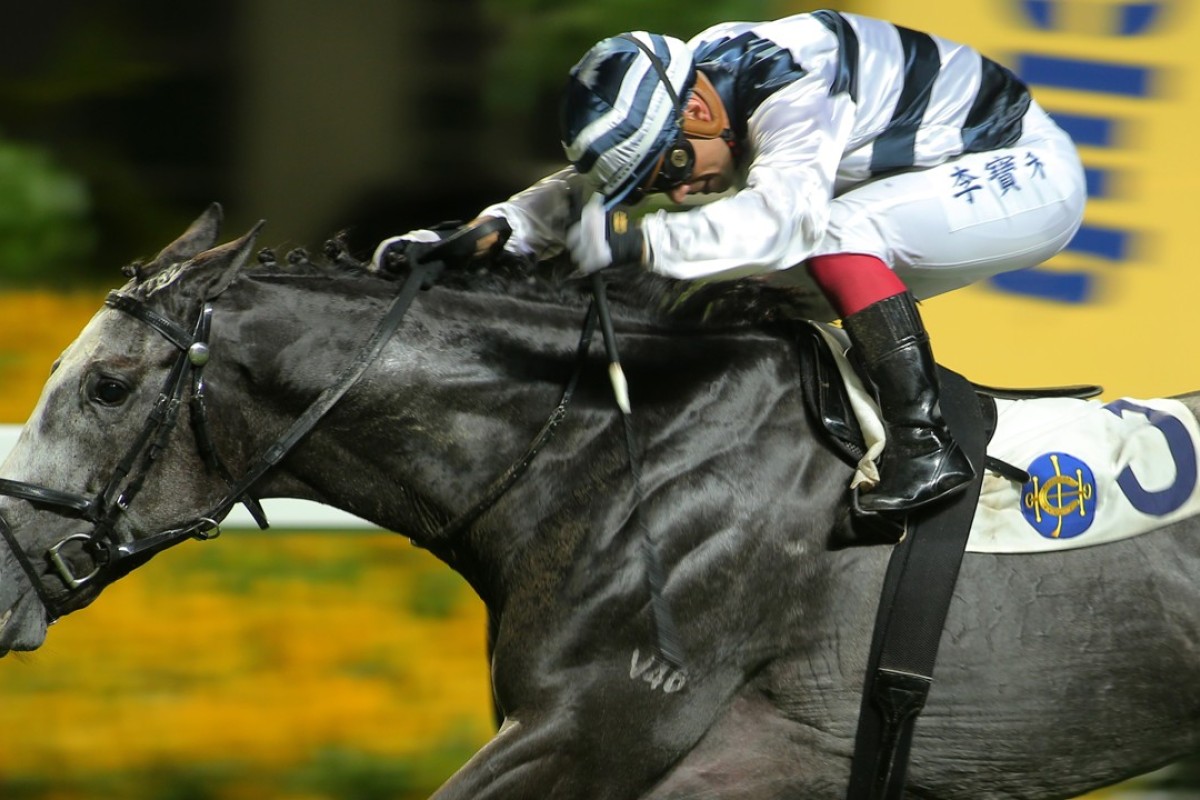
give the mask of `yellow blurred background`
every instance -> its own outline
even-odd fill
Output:
[[[971,44],[1015,71],[1030,84],[1036,99],[1077,141],[1088,174],[1089,198],[1084,227],[1067,251],[1038,269],[971,287],[925,302],[924,311],[940,361],[977,381],[997,385],[1104,384],[1106,398],[1167,396],[1200,388],[1186,355],[1200,275],[1195,268],[1191,190],[1197,172],[1192,163],[1192,134],[1200,120],[1200,8],[1193,2],[1109,0],[972,0],[948,5],[940,0],[859,0],[848,7]]]
[[[107,591],[96,605],[57,624],[42,651],[0,661],[0,797],[4,800],[98,800],[102,798],[307,800],[427,797],[492,732],[482,607],[460,578],[400,537],[374,532],[231,531],[215,542],[177,547]],[[939,360],[979,382],[1026,386],[1097,381],[1107,397],[1168,395],[1198,388],[1186,347],[1197,287],[1191,251],[1191,137],[1200,105],[1200,12],[1190,0],[972,0],[947,6],[943,0],[864,0],[831,4],[972,43],[1027,78],[1042,104],[1077,137],[1089,172],[1090,201],[1084,233],[1066,253],[1031,273],[974,286],[924,304]],[[250,137],[222,165],[240,176],[209,186],[200,167],[172,179],[233,196],[231,230],[266,215],[281,237],[313,245],[349,213],[351,178],[361,188],[367,176],[402,186],[433,186],[448,162],[467,160],[446,193],[467,196],[477,182],[517,189],[544,171],[546,147],[481,174],[478,152],[455,131],[431,159],[424,117],[412,121],[394,110],[424,80],[455,103],[454,82],[427,66],[396,75],[397,64],[355,66],[354,51],[382,52],[393,30],[412,48],[428,29],[413,24],[419,13],[469,15],[435,2],[363,2],[357,13],[338,16],[318,1],[246,3],[236,46],[275,68],[254,71],[239,101],[267,109],[255,119],[276,138]],[[0,291],[0,425],[26,419],[53,360],[100,305],[107,285],[64,293],[21,287]],[[158,225],[136,252],[99,252],[95,257],[115,279],[115,266],[162,244],[203,207],[189,191],[131,195],[109,160],[94,184],[155,212]],[[349,92],[326,73],[305,82],[292,75],[306,46],[346,66],[366,92]],[[298,83],[363,123],[367,144],[313,124],[330,107],[296,95]],[[595,13],[616,27],[668,30],[634,3],[594,1]],[[477,2],[469,5],[476,17],[555,15],[534,3]],[[404,216],[436,211],[400,205],[388,222],[398,231],[437,220]],[[731,5],[759,15],[807,9],[789,2]],[[507,148],[533,126],[500,134],[495,121],[489,131]],[[300,129],[290,141],[278,139],[288,114]],[[321,192],[296,192],[297,171]],[[333,19],[339,38],[323,42]],[[554,64],[554,85],[566,67]]]

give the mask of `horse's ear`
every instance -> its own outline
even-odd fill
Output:
[[[258,235],[265,222],[261,221],[242,237],[217,247],[211,248],[195,256],[187,267],[189,285],[203,286],[203,296],[206,300],[212,299],[221,294],[238,275],[253,253]]]
[[[188,228],[181,236],[161,251],[151,263],[152,267],[166,267],[179,262],[186,261],[215,246],[218,241],[224,211],[219,203],[212,203]]]

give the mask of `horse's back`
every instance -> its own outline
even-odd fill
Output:
[[[1194,722],[1200,711],[1200,597],[1196,579],[1200,574],[1200,524],[1193,518],[1149,534],[1092,548],[1026,555],[966,554],[946,624],[928,704],[917,726],[912,759],[912,784],[939,798],[998,797],[1047,798],[1047,787],[1063,787],[1061,797],[1073,797],[1099,784],[1147,771],[1195,750],[1200,744]],[[979,792],[957,791],[953,785],[967,772],[985,783]]]

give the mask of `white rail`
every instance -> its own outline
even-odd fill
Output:
[[[307,501],[273,499],[262,502],[273,529],[377,530],[376,526],[362,519],[325,505]],[[4,462],[17,440],[21,427],[16,425],[0,425],[0,465]],[[232,528],[258,528],[244,507],[237,506],[221,527]],[[77,487],[50,487],[71,490]]]

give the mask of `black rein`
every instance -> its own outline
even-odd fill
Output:
[[[45,609],[48,624],[75,609],[80,592],[88,588],[102,589],[164,550],[189,539],[211,539],[220,534],[220,524],[237,503],[244,503],[261,528],[267,528],[266,516],[250,489],[304,438],[374,362],[399,325],[419,291],[432,284],[444,263],[436,261],[413,266],[390,308],[355,358],[288,429],[255,460],[240,479],[235,480],[217,452],[210,434],[203,369],[208,362],[212,314],[211,302],[203,304],[191,335],[173,321],[147,307],[142,301],[117,292],[110,293],[105,304],[132,316],[155,330],[180,350],[145,426],[103,490],[93,497],[0,478],[0,495],[16,497],[65,515],[93,522],[91,533],[71,534],[48,548],[44,558],[67,589],[56,596],[45,583],[43,570],[39,570],[0,517],[0,533],[32,584]],[[192,391],[190,409],[195,442],[206,465],[227,483],[227,494],[207,512],[178,527],[126,542],[114,532],[119,515],[128,508],[175,426],[190,368]],[[436,539],[467,528],[512,486],[554,434],[565,415],[580,377],[596,322],[595,306],[588,309],[577,350],[576,368],[552,414],[522,454],[487,489],[481,499],[436,532]],[[68,543],[78,543],[93,561],[93,569],[79,576],[61,552]],[[125,483],[140,458],[140,469]]]

